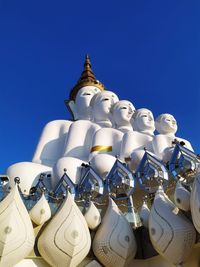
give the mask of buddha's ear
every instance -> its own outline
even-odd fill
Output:
[[[65,104],[67,107],[73,118],[73,120],[77,120],[78,118],[78,116],[75,102],[72,100],[65,100]]]

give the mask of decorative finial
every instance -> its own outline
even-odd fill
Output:
[[[84,66],[87,64],[89,64],[91,69],[91,65],[90,59],[88,54],[86,54],[85,58],[85,62]]]
[[[94,86],[98,88],[103,91],[105,89],[104,85],[97,80],[92,70],[90,59],[88,54],[86,54],[85,59],[84,65],[84,69],[77,83],[73,88],[70,93],[69,99],[71,100],[75,100],[77,94],[80,89],[85,86]]]
[[[83,81],[91,80],[91,81],[95,82],[96,80],[95,76],[92,70],[91,65],[90,59],[88,54],[86,54],[85,58],[84,69],[79,80],[77,84],[82,82]]]
[[[20,178],[19,177],[15,177],[14,180],[15,184],[18,184],[19,186],[20,182]]]

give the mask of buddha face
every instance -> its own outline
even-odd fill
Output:
[[[142,109],[137,110],[135,113],[133,126],[136,131],[152,131],[152,133],[155,129],[154,118],[152,112],[150,110],[142,108]]]
[[[100,89],[99,89],[94,86],[86,86],[82,88],[81,88],[78,93],[77,93],[75,102],[76,106],[77,112],[81,114],[82,112],[86,112],[90,105],[90,102],[93,96],[99,92],[100,92]]]
[[[113,116],[114,120],[117,125],[124,125],[129,123],[135,110],[135,109],[132,103],[128,101],[124,100],[120,100],[122,101],[118,101],[113,107]]]
[[[101,92],[94,96],[91,102],[91,104],[93,111],[94,119],[97,120],[104,120],[108,119],[110,112],[112,106],[119,100],[115,93],[108,91],[104,91],[106,92]]]
[[[75,101],[71,100],[67,102],[67,105],[72,113],[75,120],[80,119],[91,119],[91,113],[90,102],[93,96],[101,91],[100,89],[94,86],[84,86],[77,93]]]
[[[177,123],[175,119],[172,115],[168,114],[161,114],[156,120],[156,130],[161,134],[175,134],[177,130]]]

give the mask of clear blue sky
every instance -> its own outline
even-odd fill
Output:
[[[177,135],[190,140],[196,151],[200,152],[200,47],[200,1],[196,0],[142,1],[144,0],[114,1],[54,1],[0,0],[0,88],[1,96],[0,119],[1,130],[0,147],[0,173],[3,173],[8,166],[16,162],[25,161],[30,161],[42,129],[47,122],[56,119],[66,119],[70,117],[64,105],[64,101],[68,96],[70,90],[79,78],[82,68],[85,53],[89,53],[96,76],[107,88],[116,92],[121,99],[130,99],[137,108],[146,107],[152,110],[155,117],[161,113],[171,113],[177,118],[179,129]]]

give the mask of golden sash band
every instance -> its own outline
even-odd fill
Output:
[[[91,151],[91,153],[96,151],[101,152],[108,152],[112,151],[112,146],[102,146],[98,145],[93,147],[92,146],[90,153]]]

